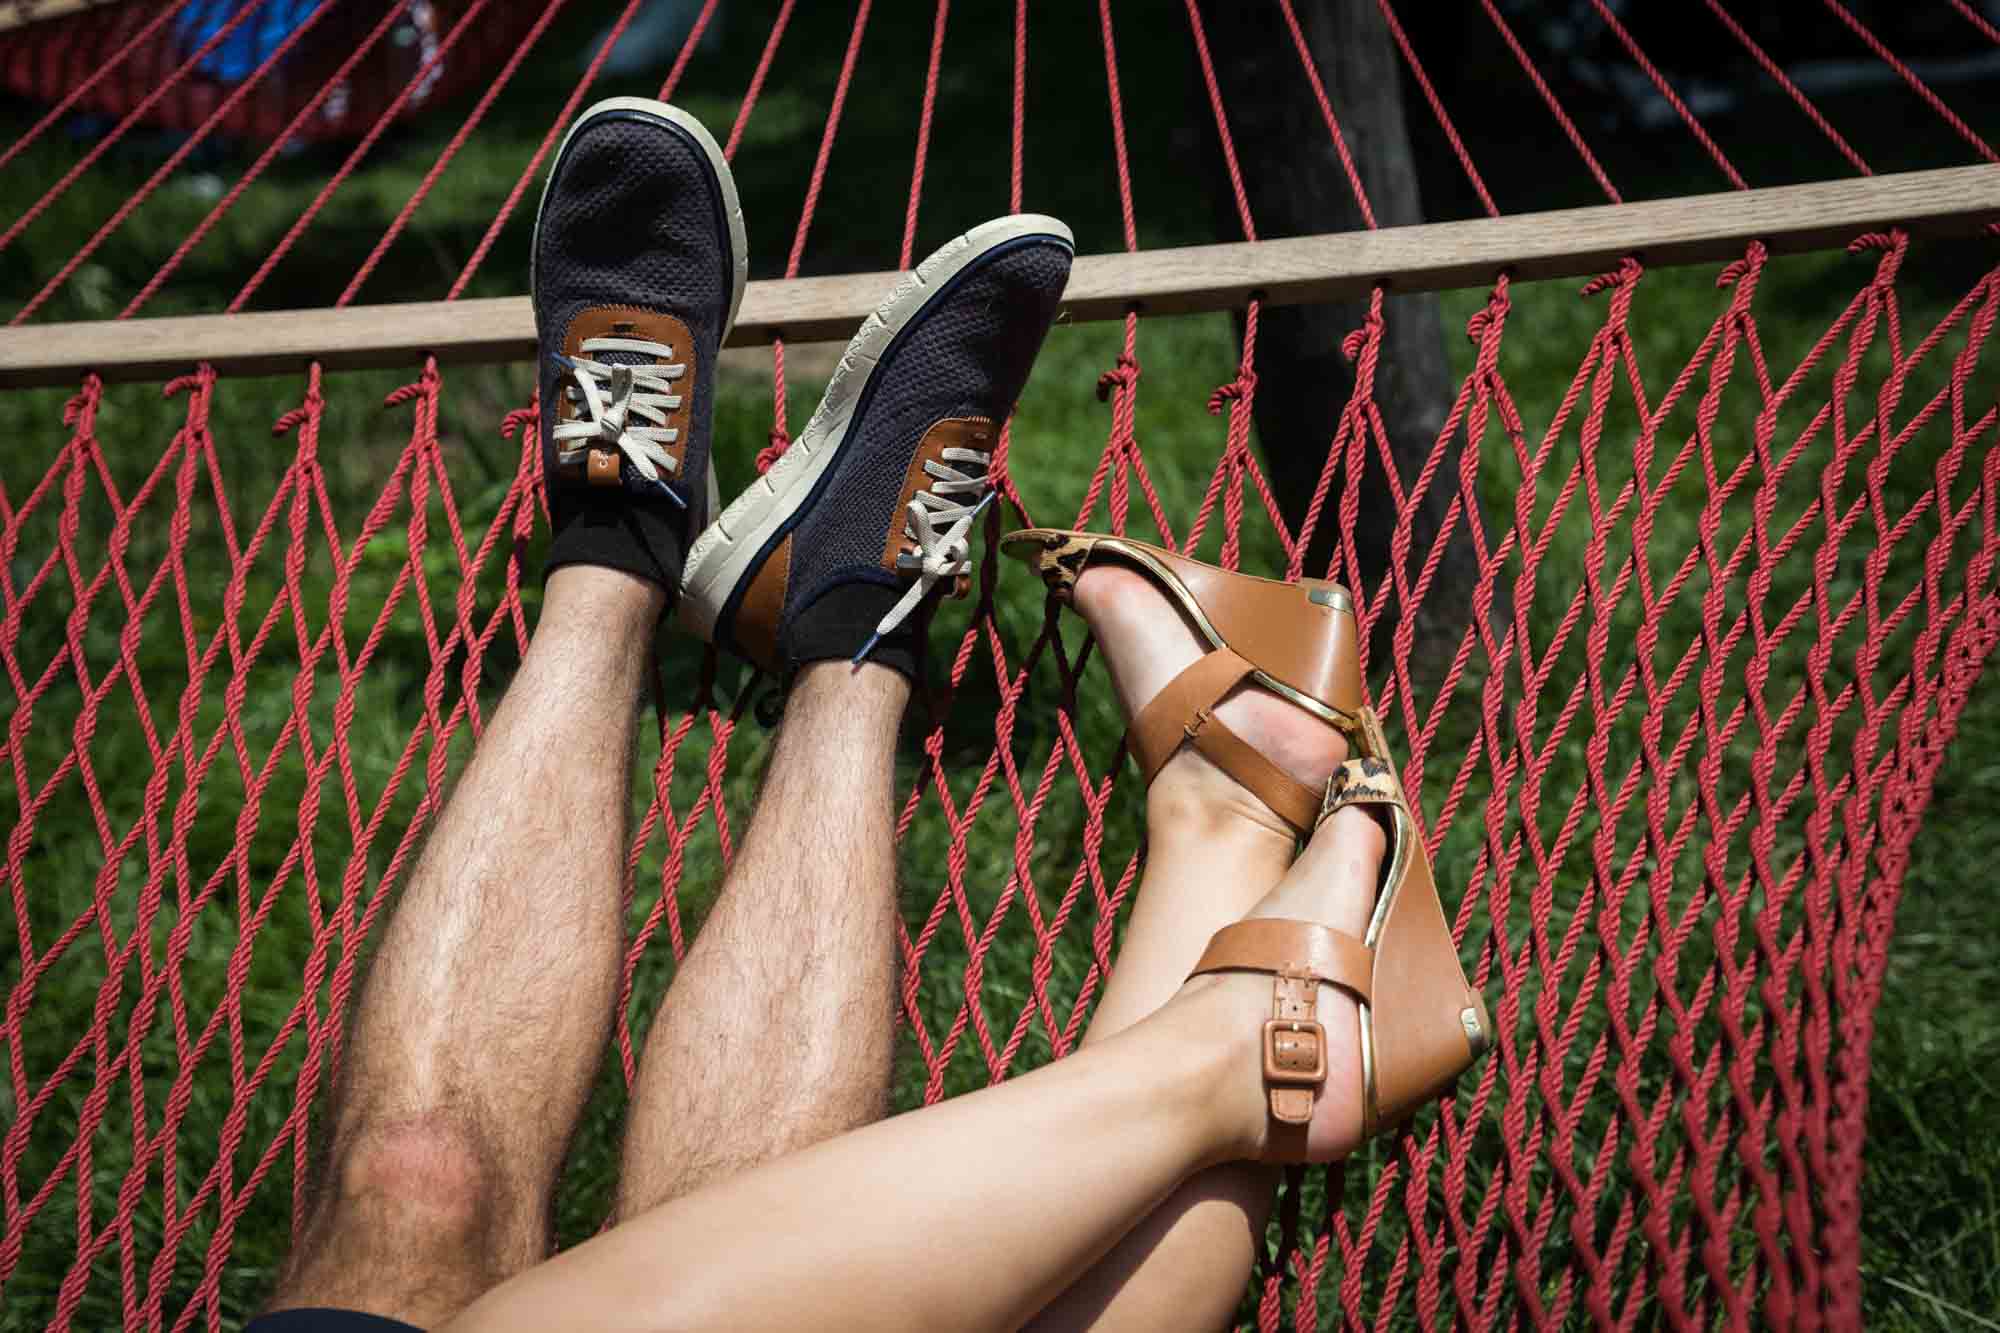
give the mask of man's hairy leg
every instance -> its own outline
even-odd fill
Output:
[[[664,595],[657,586],[614,571],[574,565],[553,572],[531,646],[445,809],[387,926],[358,1002],[341,1077],[332,1099],[330,1147],[270,1308],[344,1306],[425,1325],[442,1321],[489,1287],[544,1257],[550,1245],[550,1200],[560,1162],[605,1044],[614,997],[620,936],[619,897],[638,686]]]
[[[892,793],[895,740],[911,683],[885,666],[829,661],[805,666],[794,683],[753,818],[721,893],[672,983],[647,1042],[628,1121],[618,1213],[624,1219],[759,1163],[880,1118],[886,1110],[894,1041],[896,871]]]

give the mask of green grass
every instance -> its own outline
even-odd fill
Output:
[[[98,901],[104,909],[25,995],[20,957],[0,961],[0,980],[23,1015],[10,1052],[36,1095],[90,1024],[114,951],[142,928],[148,936],[107,1005],[110,1059],[121,1059],[142,990],[174,953],[185,1037],[164,994],[137,1049],[149,1128],[185,1095],[172,1189],[182,1211],[215,1159],[233,1099],[294,1007],[303,976],[363,942],[334,930],[315,964],[313,916],[383,901],[387,872],[431,784],[429,743],[384,800],[431,685],[448,713],[459,698],[463,651],[438,665],[409,590],[363,671],[343,681],[328,651],[300,696],[301,637],[284,611],[253,665],[236,669],[227,584],[245,583],[234,627],[244,651],[285,582],[290,514],[238,569],[205,468],[190,474],[188,555],[146,611],[131,648],[144,704],[122,679],[91,709],[72,665],[57,672],[0,772],[0,802],[19,812],[71,753],[88,758],[36,806],[7,923],[43,953]],[[1614,1008],[1636,1023],[1662,996],[1678,997],[1697,1066],[1729,1035],[1701,983],[1716,959],[1749,967],[1759,912],[1790,942],[1804,917],[1797,890],[1756,883],[1729,909],[1703,891],[1704,824],[1669,855],[1644,837],[1649,797],[1670,834],[1700,795],[1696,766],[1713,754],[1725,805],[1745,796],[1758,727],[1709,738],[1699,700],[1742,698],[1756,649],[1741,639],[1663,704],[1664,746],[1694,726],[1689,758],[1658,784],[1640,768],[1632,806],[1606,828],[1586,742],[1601,729],[1613,791],[1645,748],[1634,705],[1599,724],[1581,642],[1595,626],[1609,643],[1607,691],[1643,656],[1637,591],[1608,608],[1587,602],[1529,716],[1519,666],[1475,664],[1430,719],[1424,806],[1435,819],[1464,766],[1439,862],[1449,897],[1477,892],[1468,954],[1496,928],[1544,960],[1515,992],[1514,1061],[1540,1057],[1535,1006],[1592,994],[1556,1082],[1570,1099],[1588,1077],[1566,1160],[1587,1179],[1600,1150],[1616,1162],[1583,1236],[1603,1247],[1634,1194],[1616,1091],[1587,1061]],[[2000,1147],[1970,1129],[2000,1113],[1982,999],[1994,989],[2000,908],[1976,888],[1998,852],[2000,708],[1974,691],[1906,874],[1874,1029],[1862,1221],[1866,1313],[1880,1327],[1956,1327],[2000,1305]],[[1036,947],[1025,898],[1048,920],[1086,872],[1045,986],[1059,1030],[1087,985],[1100,890],[1112,892],[1141,844],[1139,784],[1121,780],[1089,862],[1085,810],[1066,771],[1038,818],[1022,884],[985,960],[977,1003],[998,1048],[1031,1002]],[[853,101],[807,266],[828,271],[892,264],[908,145],[907,103],[928,31],[871,34],[870,54],[899,81]],[[535,61],[362,297],[395,300],[442,293],[545,125],[569,72]],[[1228,319],[1146,320],[1137,435],[1178,535],[1199,504],[1224,436],[1199,405],[1236,365]],[[1119,352],[1115,325],[1057,329],[1015,419],[1013,474],[1035,516],[1068,518],[1087,487],[1110,422],[1093,384]],[[752,122],[739,167],[761,273],[786,251],[839,47],[834,8],[803,7],[793,53]],[[1572,416],[1524,508],[1530,532],[1551,529],[1521,606],[1536,654],[1547,653],[1592,556],[1586,494],[1558,497],[1573,460],[1589,459],[1607,504],[1630,474],[1637,418],[1621,380],[1596,439]],[[1101,153],[1102,107],[1059,97],[1093,52],[1055,33],[1035,71],[1031,203],[1073,218],[1086,251],[1118,244]],[[331,300],[451,129],[450,116],[412,128],[368,163],[258,297],[273,307]],[[344,549],[409,446],[410,410],[379,405],[411,371],[329,376],[317,464]],[[976,939],[1014,876],[1016,814],[998,783],[965,841],[960,880],[936,792],[928,793],[903,848],[904,910],[914,932],[955,886]],[[524,367],[446,370],[438,426],[459,519],[474,546],[503,503],[517,454],[494,430],[528,392]],[[1005,80],[949,82],[918,246],[932,244],[1003,204]],[[1500,366],[1537,446],[1605,312],[1568,283],[1516,287]],[[283,483],[295,446],[270,434],[303,386],[286,377],[223,383],[208,426],[235,543],[246,543]],[[286,161],[217,231],[151,312],[212,309],[228,299],[332,165],[319,151]],[[49,308],[56,319],[113,314],[208,206],[185,177],[140,211]],[[358,560],[341,631],[355,655],[400,578],[419,577],[447,629],[461,574],[436,495],[418,560],[401,502]],[[1782,377],[1866,280],[1874,260],[1830,255],[1773,262],[1755,305],[1766,357]],[[25,608],[11,651],[28,684],[72,641],[97,682],[120,659],[127,603],[114,580],[84,613],[60,563]],[[0,310],[22,302],[152,167],[142,156],[115,154],[0,258]],[[1707,271],[1653,271],[1639,286],[1630,333],[1655,402],[1726,304]],[[86,582],[117,543],[137,599],[167,555],[179,459],[123,535],[96,476],[76,499],[73,549]],[[294,1162],[284,1152],[237,1219],[219,1306],[227,1327],[252,1310],[287,1245]],[[107,390],[95,429],[112,484],[128,500],[156,469],[186,410],[150,385]],[[609,1059],[565,1174],[557,1231],[570,1242],[596,1229],[611,1194],[624,1087]],[[60,1178],[7,1285],[0,1329],[48,1320],[77,1246],[77,1185]],[[1665,1054],[1683,1019],[1665,1018],[1631,1071],[1640,1106],[1668,1097],[1662,1156],[1689,1145],[1688,1113],[1744,1151],[1726,1080],[1690,1092]],[[0,395],[0,495],[16,514],[68,437],[61,391]],[[1000,692],[980,644],[940,739],[953,801],[963,806],[989,753]],[[100,1056],[89,1049],[34,1119],[10,1205],[41,1190],[89,1113]],[[1519,726],[1549,762],[1534,810],[1489,801],[1491,759],[1467,762],[1489,692],[1507,740]],[[1931,326],[1991,259],[1943,247],[1915,251],[1898,286],[1907,343]],[[1715,581],[1698,565],[1648,649],[1661,682],[1699,634],[1705,597],[1727,627],[1747,605],[1745,573]],[[1137,184],[1146,244],[1205,238],[1206,207],[1163,152],[1148,152]],[[731,378],[718,400],[717,449],[725,493],[745,482],[772,420],[767,386]],[[131,1152],[131,1091],[119,1067],[90,1144],[89,1209],[97,1229],[113,1216]],[[306,1043],[294,1033],[246,1108],[232,1176],[240,1186],[289,1114]],[[949,902],[919,978],[929,1040],[942,1041],[964,996],[968,938]],[[1699,456],[1662,505],[1642,555],[1657,583],[1698,543],[1707,492]],[[1538,1287],[1550,1302],[1578,1245],[1551,1147],[1525,1164],[1527,1223],[1553,1198]],[[1061,685],[1045,654],[1021,701],[1010,753],[1030,794],[1056,741]],[[1017,664],[1045,624],[1040,590],[988,556],[993,624]],[[745,19],[685,99],[710,124],[727,123],[761,30]],[[296,738],[265,781],[258,771],[291,720],[325,753],[347,688],[353,810],[336,766],[313,798]],[[231,1068],[232,1015],[198,1061],[189,1049],[217,1009],[241,934],[269,896],[239,1011],[246,1066]],[[1096,665],[1070,714],[1092,776],[1108,771],[1122,726]],[[673,889],[691,935],[721,876],[717,828],[707,819],[689,838]],[[57,542],[65,502],[61,475],[17,534],[8,574],[17,599]],[[1946,435],[1934,420],[1881,473],[1892,517],[1929,486]],[[1713,465],[1724,476],[1750,451],[1757,404],[1748,365],[1721,397]],[[1496,537],[1524,492],[1511,445],[1495,426],[1481,442],[1481,493]],[[324,629],[336,558],[314,514],[300,548],[306,643]],[[746,717],[724,788],[731,828],[740,838],[769,740]],[[192,1298],[220,1212],[211,1199],[169,1260],[168,1313]],[[1545,883],[1528,852],[1501,873],[1485,857],[1531,827],[1551,840],[1574,801],[1581,812]],[[116,1242],[94,1264],[76,1323],[112,1327],[123,1312]],[[639,962],[629,1018],[637,1041],[673,974],[664,928]],[[1503,1151],[1504,1078],[1482,1125],[1461,1210],[1472,1217]],[[1181,143],[1183,108],[1156,86],[1130,99],[1135,143]],[[1778,709],[1807,678],[1811,620],[1768,658],[1764,698]],[[1778,534],[1818,495],[1824,435],[1770,496]],[[702,791],[708,730],[700,721],[669,775],[668,808],[683,818]],[[157,1162],[133,1220],[140,1292],[166,1226]],[[1775,570],[1763,606],[1779,612],[1810,586],[1817,533]],[[473,290],[518,291],[525,219],[516,218]],[[1836,606],[1860,587],[1873,525],[1865,516],[1827,575]],[[636,931],[660,898],[668,848],[657,833],[642,855],[629,925]],[[1490,1239],[1470,1270],[1510,1308],[1522,1258]],[[1774,823],[1770,858],[1782,871],[1808,855],[1807,797]],[[1690,923],[1676,975],[1659,964],[1648,892]],[[1364,1308],[1382,1294],[1400,1227],[1400,1183],[1363,1279]],[[991,1074],[973,1028],[941,1073],[947,1094],[982,1086]],[[672,721],[698,699],[700,661],[684,651],[662,662]],[[506,627],[486,651],[478,701],[489,714],[519,651]],[[194,803],[181,760],[154,761],[185,719],[198,760],[220,738]],[[1663,424],[1652,480],[1692,430],[1703,377]],[[1133,27],[1125,60],[1178,72],[1172,38]],[[1749,533],[1751,486],[1712,516],[1725,554]],[[1787,442],[1827,397],[1831,362],[1777,421]],[[1244,565],[1279,567],[1279,545],[1251,499]],[[74,157],[60,141],[33,149],[13,179],[45,183]],[[1869,634],[1857,623],[1836,636],[1826,684],[1837,692]],[[1802,1002],[1798,971],[1781,994],[1743,996],[1747,1028]],[[1893,595],[1918,585],[1925,519],[1886,573]],[[897,1072],[897,1105],[921,1101],[928,1071],[910,1039]],[[1349,1164],[1350,1218],[1389,1156],[1376,1147]],[[1615,1307],[1650,1262],[1636,1233],[1611,1275]],[[1851,708],[1833,725],[1829,781],[1846,773],[1857,727]],[[1909,626],[1882,639],[1881,691],[1913,650]],[[1047,1060],[1051,1033],[1034,1017],[1010,1070]],[[1628,520],[1611,531],[1599,573],[1609,579],[1634,548]],[[1050,170],[1036,154],[1079,124],[1073,170]],[[481,625],[502,587],[505,544],[478,580]],[[904,791],[918,780],[925,726],[912,723],[900,764]],[[1554,1136],[1539,1085],[1527,1090],[1525,1138]],[[1942,381],[1935,357],[1916,373],[1897,422]],[[190,664],[222,631],[224,643],[198,694],[186,691]],[[1723,1239],[1736,1272],[1756,1256],[1742,1216]],[[968,620],[962,603],[941,615],[935,647],[948,655]],[[1776,791],[1798,770],[1797,726],[1774,753]],[[1621,989],[1590,971],[1630,948],[1638,965]],[[1446,295],[1444,327],[1461,329],[1485,293]],[[658,737],[642,742],[633,810],[644,811]],[[1864,416],[1884,363],[1878,346],[1849,405]],[[787,415],[802,425],[821,386],[793,378]],[[1591,867],[1597,855],[1638,877],[1620,898]],[[1732,878],[1749,865],[1747,826],[1720,847]],[[461,726],[437,766],[446,783],[470,750]],[[1695,1223],[1685,1184],[1666,1219],[1678,1236]],[[749,683],[725,665],[717,692],[726,707]],[[1978,451],[1950,488],[1961,503],[1979,474]],[[242,755],[223,720],[231,694],[240,699]],[[1737,1182],[1731,1155],[1712,1197],[1723,1208]],[[1967,419],[1992,401],[1989,355]],[[1703,1291],[1700,1239],[1687,1260],[1690,1293]],[[1326,1212],[1318,1176],[1307,1184],[1307,1221]],[[349,824],[376,818],[380,826],[359,854]],[[1835,488],[1851,505],[1868,452]],[[1452,335],[1455,373],[1471,370],[1471,347]],[[1579,680],[1584,701],[1567,724],[1557,714]],[[1943,573],[1955,578],[1972,539],[1961,537]],[[199,913],[186,906],[214,876],[217,893]],[[1084,641],[1073,619],[1059,631],[1072,656]],[[0,1122],[22,1114],[0,1084]],[[536,569],[540,533],[515,555]]]

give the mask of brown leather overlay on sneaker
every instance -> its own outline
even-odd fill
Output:
[[[950,446],[992,453],[999,434],[996,424],[986,418],[944,418],[933,424],[925,433],[913,454],[901,492],[889,520],[884,545],[883,566],[891,572],[897,572],[897,556],[904,552],[915,553],[918,548],[908,535],[908,507],[918,491],[926,489],[936,480],[925,471],[925,463],[933,461],[943,463],[942,452]],[[969,589],[969,579],[961,574],[952,595],[963,598]],[[970,494],[952,498],[970,500]]]
[[[628,337],[657,342],[670,348],[671,355],[663,361],[657,358],[655,364],[682,364],[687,369],[673,385],[681,404],[667,412],[664,425],[677,431],[674,442],[661,446],[677,464],[676,480],[684,470],[696,379],[699,369],[692,336],[684,322],[671,315],[626,305],[591,307],[579,312],[565,329],[561,351],[572,359],[583,355],[581,348],[586,339],[602,337]],[[556,405],[557,421],[577,420],[581,414],[581,406],[564,393]],[[581,460],[565,472],[578,478],[584,477],[584,464]]]
[[[777,628],[787,589],[792,536],[788,534],[757,571],[739,606],[731,626],[731,634],[739,651],[755,665],[768,672],[778,671]]]

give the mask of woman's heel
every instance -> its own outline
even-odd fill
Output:
[[[1372,952],[1371,999],[1359,1004],[1364,1078],[1364,1135],[1392,1129],[1452,1085],[1489,1047],[1493,1028],[1482,998],[1466,979],[1442,907],[1427,849],[1419,838],[1395,770],[1385,758],[1372,755],[1346,762],[1330,782],[1321,820],[1350,805],[1365,808],[1385,824],[1389,847],[1376,906],[1362,944]],[[1363,709],[1363,740],[1370,750],[1385,751],[1377,719]]]
[[[1385,822],[1389,841],[1377,904],[1366,933],[1359,938],[1314,922],[1280,918],[1247,918],[1217,932],[1190,975],[1222,971],[1255,971],[1273,975],[1273,1007],[1263,1031],[1263,1071],[1272,1118],[1284,1125],[1308,1125],[1327,1072],[1327,1034],[1318,1017],[1318,988],[1325,984],[1346,990],[1358,1005],[1364,1138],[1393,1129],[1448,1089],[1489,1047],[1492,1029],[1483,1001],[1464,978],[1422,842],[1417,839],[1399,783],[1387,761],[1367,756],[1345,762],[1329,784],[1320,822],[1349,806],[1363,807]]]

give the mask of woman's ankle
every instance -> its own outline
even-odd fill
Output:
[[[1159,1012],[1138,1026],[1167,1043],[1165,1057],[1186,1064],[1192,1101],[1187,1109],[1209,1165],[1243,1159],[1326,1161],[1350,1153],[1360,1141],[1365,1097],[1360,1018],[1355,995],[1322,978],[1314,993],[1312,1017],[1319,1026],[1320,1074],[1313,1087],[1310,1123],[1277,1123],[1267,1076],[1265,1034],[1275,998],[1273,975],[1306,964],[1312,950],[1297,942],[1250,944],[1239,938],[1233,946],[1237,960],[1189,978]],[[1384,833],[1366,811],[1353,806],[1336,812],[1315,834],[1306,853],[1244,918],[1319,924],[1355,940],[1365,931],[1387,847]]]
[[[1191,978],[1167,1005],[1132,1030],[1131,1037],[1147,1033],[1162,1043],[1164,1055],[1187,1075],[1178,1084],[1185,1096],[1184,1112],[1197,1128],[1203,1149],[1201,1169],[1229,1162],[1255,1159],[1264,1149],[1269,1120],[1261,1088],[1261,1002],[1243,977],[1209,977]]]
[[[1163,837],[1188,836],[1211,842],[1219,839],[1242,843],[1246,849],[1263,847],[1288,863],[1296,849],[1297,835],[1281,816],[1192,747],[1182,748],[1158,772],[1147,792],[1147,826],[1150,838],[1156,845]]]

